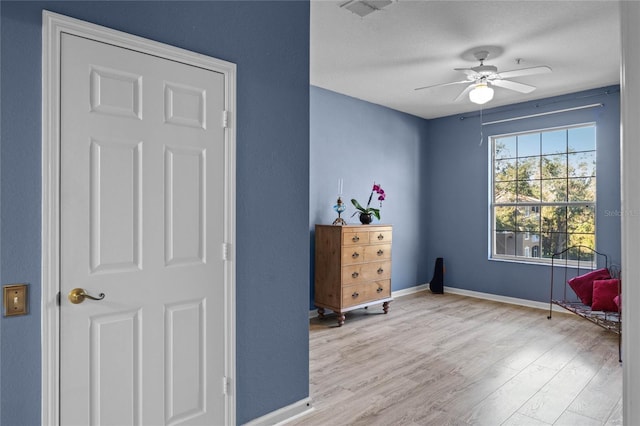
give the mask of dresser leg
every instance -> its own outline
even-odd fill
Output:
[[[324,319],[324,317],[325,309],[321,307],[317,309],[318,314],[318,318],[320,319]]]
[[[383,310],[384,314],[387,314],[389,309],[389,303],[388,301],[383,303]]]
[[[344,313],[342,313],[338,312],[337,315],[338,327],[341,327],[344,323],[346,318]]]

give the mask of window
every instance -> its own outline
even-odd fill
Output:
[[[546,262],[553,254],[571,246],[581,245],[595,248],[596,162],[596,129],[594,124],[569,127],[491,137],[491,168],[492,172],[490,213],[492,226],[491,235],[492,258]],[[569,260],[577,260],[577,254],[568,253]]]

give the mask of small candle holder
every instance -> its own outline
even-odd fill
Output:
[[[338,196],[336,203],[333,207],[333,208],[338,214],[338,218],[334,219],[333,225],[339,225],[337,226],[347,225],[347,224],[345,220],[341,218],[341,213],[345,211],[346,207],[342,200],[340,196]]]

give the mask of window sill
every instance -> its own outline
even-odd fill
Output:
[[[495,256],[489,256],[488,260],[492,261],[510,263],[515,263],[550,267],[552,264],[551,258],[541,258],[538,260],[528,260],[531,258],[508,256],[493,255]],[[554,267],[564,267],[578,269],[587,269],[594,270],[598,268],[598,266],[588,261],[566,261],[563,259],[558,259],[554,261]]]

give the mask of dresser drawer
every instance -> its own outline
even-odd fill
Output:
[[[391,261],[385,261],[383,262],[376,262],[360,264],[349,265],[342,267],[342,283],[346,285],[375,280],[386,279],[391,277]]]
[[[349,246],[367,244],[369,243],[370,232],[366,231],[361,231],[357,231],[349,232],[343,232],[343,238],[342,242],[343,246]]]
[[[375,231],[371,231],[370,230],[368,239],[370,243],[385,243],[389,242],[389,244],[392,240],[392,231],[390,230],[377,230]]]
[[[342,293],[342,303],[344,307],[352,306],[380,299],[391,297],[390,284],[390,280],[381,280],[379,281],[365,283],[344,287]]]
[[[391,244],[377,244],[375,245],[371,245],[366,247],[364,251],[364,260],[367,262],[386,260],[391,259]]]
[[[343,265],[356,264],[365,262],[365,253],[368,246],[356,245],[351,246],[346,246],[342,248],[342,252],[341,259]]]

